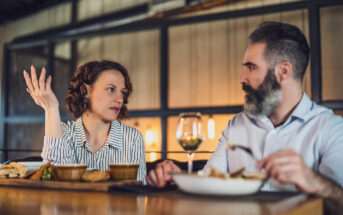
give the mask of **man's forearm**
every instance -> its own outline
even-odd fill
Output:
[[[314,185],[318,188],[315,194],[322,197],[327,198],[331,198],[343,201],[343,190],[341,186],[329,179],[321,175],[316,174],[315,178],[316,184]]]
[[[326,214],[339,214],[343,213],[343,188],[339,185],[331,180],[320,175],[316,174],[317,187],[319,188],[317,192],[315,193],[316,195],[324,198],[325,206],[325,210]]]

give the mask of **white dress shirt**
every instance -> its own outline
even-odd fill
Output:
[[[298,153],[303,159],[306,165],[318,173],[335,181],[343,187],[343,120],[341,116],[337,116],[329,109],[318,105],[311,101],[305,93],[303,93],[302,99],[290,116],[281,126],[274,127],[271,121],[268,117],[263,117],[257,120],[250,118],[243,112],[240,113],[228,122],[227,126],[222,133],[218,146],[203,170],[208,171],[210,166],[214,167],[223,172],[227,171],[227,166],[224,143],[229,142],[245,146],[250,148],[258,159],[264,158],[274,152],[284,149],[292,149]],[[256,162],[250,155],[243,151],[238,150],[228,152],[229,170],[234,171],[242,167],[248,172],[256,172],[260,171],[255,168]],[[292,190],[296,188],[290,185],[286,186],[282,186],[275,181],[269,180],[262,189],[265,190],[278,190],[283,189]]]

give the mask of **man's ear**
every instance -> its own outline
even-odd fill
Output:
[[[280,83],[290,78],[292,75],[293,69],[292,71],[292,66],[290,62],[283,62],[279,64],[278,64],[275,69],[276,73],[277,74],[275,74],[279,83]]]

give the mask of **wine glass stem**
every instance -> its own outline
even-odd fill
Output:
[[[188,174],[191,174],[193,169],[193,161],[194,153],[190,152],[187,153],[188,163]]]

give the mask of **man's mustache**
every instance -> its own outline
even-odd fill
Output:
[[[250,86],[246,84],[243,83],[242,86],[242,88],[245,92],[250,93],[254,93],[257,91],[255,90]]]

